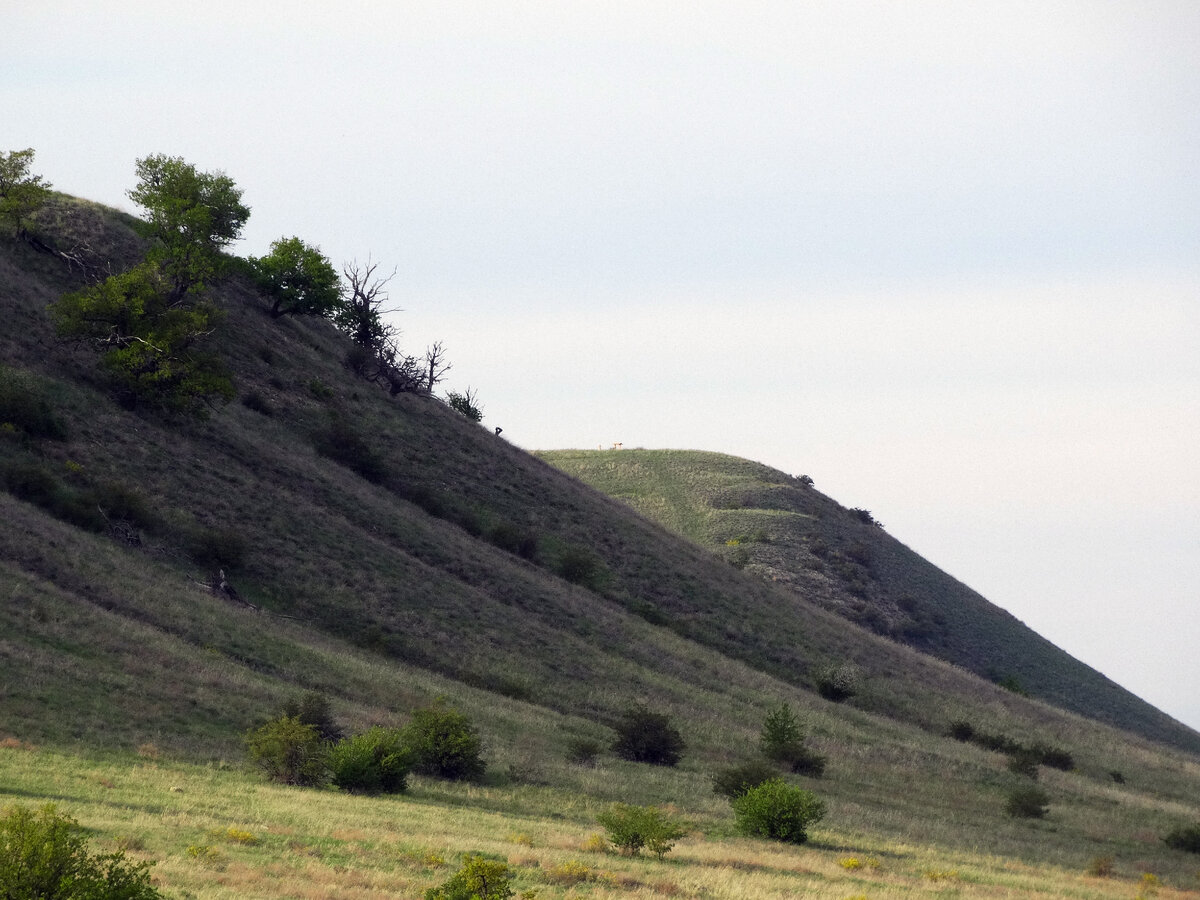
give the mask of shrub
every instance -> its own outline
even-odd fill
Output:
[[[1126,784],[1126,779],[1122,772],[1118,770],[1110,770],[1108,774],[1112,781],[1117,784]]]
[[[274,415],[274,411],[267,399],[260,393],[253,390],[241,396],[241,402],[246,408],[265,416],[270,417]]]
[[[667,715],[651,711],[643,705],[638,705],[626,711],[616,726],[617,737],[612,746],[613,751],[622,759],[659,765],[672,766],[677,764],[686,745],[680,733],[671,723]]]
[[[567,760],[573,764],[591,767],[595,765],[597,758],[603,749],[600,742],[589,738],[580,738],[570,741],[567,752]]]
[[[309,691],[298,697],[287,701],[279,714],[284,717],[297,717],[301,723],[313,726],[322,740],[333,742],[341,740],[344,736],[344,730],[334,721],[328,698],[319,692]]]
[[[1200,822],[1189,826],[1184,826],[1174,829],[1163,838],[1164,842],[1173,849],[1194,853],[1200,853]]]
[[[1008,770],[1016,774],[1031,778],[1036,780],[1038,776],[1038,765],[1040,761],[1040,756],[1031,750],[1025,749],[1009,754],[1007,766]]]
[[[788,784],[781,779],[774,779],[755,787],[731,801],[739,830],[746,835],[763,837],[796,844],[804,843],[808,839],[807,828],[824,817],[825,811],[824,803],[810,792]]]
[[[44,438],[63,441],[67,436],[66,429],[54,413],[42,385],[31,375],[0,365],[0,425],[10,425],[31,438]]]
[[[371,483],[380,484],[386,480],[389,473],[386,462],[364,436],[357,431],[345,418],[336,415],[331,417],[328,426],[314,436],[314,446],[318,453],[348,468]]]
[[[425,900],[506,900],[514,895],[509,883],[510,873],[507,863],[488,859],[481,855],[466,855],[459,871],[442,885],[428,889],[424,895]]]
[[[461,712],[438,701],[434,705],[416,710],[411,721],[402,730],[405,745],[409,748],[414,769],[420,773],[448,779],[477,780],[482,777],[487,765],[481,757],[482,742],[475,728]]]
[[[1109,877],[1114,873],[1114,860],[1112,856],[1100,856],[1092,859],[1087,868],[1087,873],[1092,876],[1104,878]]]
[[[10,807],[0,819],[0,898],[51,898],[61,900],[151,900],[163,897],[151,884],[149,874],[150,863],[134,863],[127,860],[123,852],[94,856],[89,855],[81,828],[74,819],[58,813],[54,805],[48,804],[35,811],[19,806]]]
[[[594,587],[603,569],[603,565],[598,556],[586,548],[574,545],[565,545],[560,552],[554,566],[554,570],[559,576],[572,583],[588,587]]]
[[[828,667],[817,673],[816,683],[819,694],[824,698],[833,702],[841,702],[856,694],[860,687],[861,675],[857,667],[850,664],[841,664]]]
[[[327,759],[327,747],[314,727],[293,716],[283,716],[251,731],[246,738],[248,752],[252,762],[273,780],[287,785],[319,786],[328,780]]]
[[[347,791],[366,793],[403,793],[407,787],[407,776],[411,767],[409,751],[399,730],[374,727],[364,733],[341,740],[329,748],[329,767],[334,784]]]
[[[478,404],[477,396],[469,386],[463,394],[452,391],[447,393],[447,402],[450,407],[473,422],[481,422],[483,416],[481,408]]]
[[[608,838],[612,845],[625,855],[638,856],[643,847],[653,853],[661,860],[673,847],[676,840],[686,834],[686,829],[657,807],[629,805],[617,803],[596,817],[598,823],[606,830]]]
[[[248,547],[247,542],[243,536],[234,529],[221,527],[201,527],[194,528],[186,537],[188,555],[199,565],[209,569],[236,569],[244,562]]]
[[[1074,767],[1073,755],[1065,749],[1054,747],[1038,742],[1031,747],[1029,752],[1035,756],[1040,764],[1064,771],[1071,771]]]
[[[764,761],[751,761],[740,765],[720,770],[712,776],[713,792],[731,800],[742,795],[751,789],[778,777],[778,771],[774,766]]]
[[[1048,813],[1049,797],[1045,791],[1035,786],[1019,787],[1011,792],[1006,802],[1005,811],[1007,815],[1017,818],[1044,818]]]
[[[956,740],[964,742],[968,742],[972,741],[975,735],[975,730],[973,726],[970,722],[963,720],[956,720],[951,723],[948,734]]]
[[[500,521],[491,526],[486,532],[487,540],[497,547],[508,552],[531,561],[537,554],[538,543],[536,533],[506,521]]]
[[[760,737],[760,748],[767,758],[787,766],[796,773],[820,777],[824,771],[826,758],[805,746],[803,732],[797,718],[786,703],[767,714]]]

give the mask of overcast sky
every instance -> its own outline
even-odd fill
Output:
[[[5,11],[0,83],[0,150],[35,148],[35,169],[62,190],[128,209],[136,158],[162,152],[233,176],[253,211],[239,253],[263,254],[273,238],[296,234],[337,261],[371,258],[396,273],[390,291],[409,350],[442,339],[454,365],[447,387],[477,389],[488,425],[526,449],[609,446],[694,448],[734,453],[801,475],[845,505],[870,508],[892,534],[1065,649],[1184,722],[1200,729],[1200,127],[1200,2],[1103,2],[616,2],[129,2],[20,3]]]

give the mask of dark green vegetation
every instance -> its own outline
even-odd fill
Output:
[[[787,783],[781,779],[772,779],[749,789],[731,800],[739,829],[744,834],[797,844],[807,841],[809,827],[822,819],[825,814],[825,805],[811,792]]]
[[[23,806],[15,806],[3,811],[0,821],[0,896],[8,900],[146,900],[163,897],[150,883],[149,864],[131,862],[124,853],[94,854],[89,852],[86,837],[77,822],[68,816],[59,814],[53,805],[48,804],[36,811]]]
[[[623,501],[647,517],[711,550],[730,564],[775,585],[787,587],[803,602],[816,604],[870,630],[940,658],[1004,686],[1079,713],[1194,750],[1200,749],[1198,736],[1037,635],[1019,621],[923,559],[885,532],[867,510],[845,508],[816,490],[808,476],[794,477],[754,462],[720,454],[693,451],[617,450],[613,451],[552,451],[537,455],[589,485]],[[830,700],[855,689],[850,670],[838,669],[836,656],[818,676],[818,685]]]
[[[1183,871],[1159,836],[1195,818],[1200,771],[1192,753],[1200,737],[1114,687],[1080,680],[1078,666],[1014,625],[1011,669],[1034,696],[1028,698],[864,629],[784,586],[753,577],[513,446],[429,395],[372,379],[353,340],[326,319],[271,315],[271,302],[236,264],[206,282],[206,298],[222,317],[209,345],[240,398],[198,419],[122,402],[92,352],[58,340],[47,307],[106,278],[101,259],[125,269],[146,257],[146,241],[127,216],[55,194],[29,223],[42,248],[91,247],[88,267],[22,240],[0,240],[0,382],[10,385],[0,432],[0,580],[6,595],[0,607],[0,735],[56,751],[129,755],[144,745],[170,760],[241,762],[246,733],[301,692],[320,692],[350,734],[425,726],[421,714],[443,694],[468,717],[485,770],[460,794],[414,780],[425,798],[404,813],[439,820],[434,801],[488,815],[523,814],[588,829],[609,803],[680,805],[701,841],[738,840],[729,804],[712,793],[712,775],[755,754],[767,713],[788,703],[804,724],[804,743],[828,761],[819,787],[833,846],[853,847],[858,835],[886,833],[889,842],[975,848],[1078,870],[1099,853],[1166,873]],[[936,598],[953,583],[859,517],[811,491],[810,534],[822,527],[830,559],[874,559],[873,585],[916,593],[919,572]],[[1074,771],[1042,773],[1052,808],[1046,824],[1004,817],[1004,797],[1021,781],[993,751],[946,736],[956,719],[1030,747],[1040,742],[1070,751]],[[666,716],[679,737],[676,766],[650,766],[597,752],[612,745],[632,704]],[[1078,710],[1125,725],[1127,732],[1051,705],[1040,667],[1055,667],[1081,691]],[[301,703],[288,715],[316,734],[332,717]],[[830,673],[852,674],[851,691],[834,703],[819,690]],[[303,790],[301,803],[314,804],[343,795]],[[446,876],[427,874],[414,897]],[[354,757],[367,768],[389,754]],[[789,480],[779,490],[812,491]]]

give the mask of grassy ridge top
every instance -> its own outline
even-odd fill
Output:
[[[1109,851],[1127,866],[1184,872],[1153,836],[1195,815],[1200,772],[1192,755],[998,687],[963,670],[872,633],[683,539],[425,396],[390,396],[349,374],[343,338],[321,320],[270,320],[259,296],[235,278],[220,286],[220,353],[233,372],[240,397],[202,421],[164,419],[118,406],[90,357],[56,341],[45,315],[46,303],[82,282],[80,272],[19,242],[0,245],[0,363],[45,400],[63,433],[36,438],[12,428],[0,430],[0,581],[6,593],[0,614],[0,736],[88,755],[103,749],[126,765],[135,748],[150,744],[167,759],[237,761],[244,730],[304,689],[327,693],[339,718],[352,728],[402,722],[415,707],[444,694],[469,713],[485,736],[492,783],[474,794],[431,796],[433,802],[522,811],[552,832],[551,809],[578,830],[607,802],[672,803],[687,811],[708,854],[732,832],[728,807],[711,793],[710,773],[753,754],[764,713],[786,700],[801,714],[812,745],[831,762],[817,789],[830,801],[829,847],[884,847],[890,841],[988,852],[1081,871],[1090,857]],[[1057,811],[1051,827],[1031,828],[997,813],[1012,779],[1001,756],[945,737],[948,723],[960,718],[1027,743],[1042,740],[1071,750],[1078,772],[1047,775]],[[668,771],[604,758],[597,770],[568,765],[565,751],[573,739],[611,740],[610,724],[635,700],[670,712],[689,744],[681,767]],[[61,228],[88,227],[116,247],[133,238],[127,222],[103,209],[62,200]],[[815,693],[814,672],[831,663],[853,663],[863,674],[862,690],[843,705]],[[27,772],[0,780],[22,798],[48,795]],[[220,569],[241,599],[211,589]],[[83,766],[82,778],[121,781]],[[1116,768],[1130,776],[1122,788],[1108,776]],[[266,881],[245,896],[273,896]],[[761,896],[786,896],[794,881]],[[87,803],[85,790],[57,795]]]
[[[875,526],[867,513],[845,509],[801,479],[752,461],[723,454],[695,451],[634,449],[615,451],[544,451],[538,456],[612,497],[625,501],[643,515],[705,547],[729,563],[877,633],[936,656],[990,680],[1008,684],[1067,709],[1196,749],[1195,735],[1045,639]]]

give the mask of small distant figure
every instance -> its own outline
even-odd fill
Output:
[[[622,449],[623,445],[621,442],[613,442],[611,449],[618,450]]]
[[[495,433],[496,437],[501,435],[503,430],[500,426],[496,426],[495,429]]]

